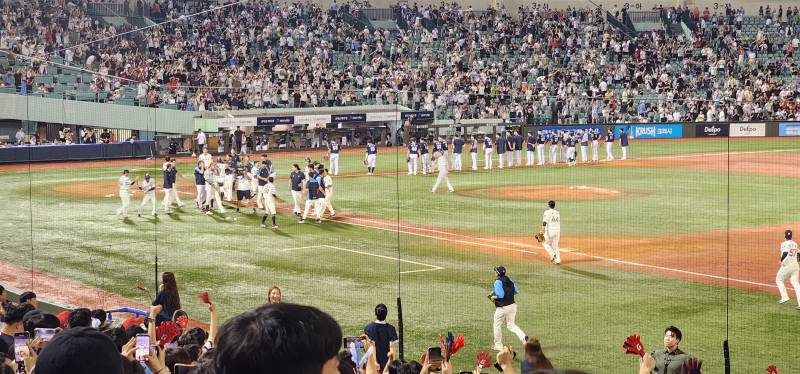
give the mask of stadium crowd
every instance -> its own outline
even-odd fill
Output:
[[[293,373],[298,374],[428,374],[479,373],[494,366],[505,373],[539,374],[584,373],[576,370],[560,370],[546,356],[538,339],[525,337],[524,352],[519,357],[511,346],[492,348],[500,352],[493,356],[479,350],[474,366],[465,371],[455,371],[449,358],[459,350],[449,343],[442,347],[441,356],[436,349],[423,353],[421,360],[404,362],[399,359],[397,330],[387,321],[388,309],[383,303],[375,307],[375,320],[364,327],[363,334],[343,338],[342,328],[331,316],[317,308],[282,302],[281,289],[275,286],[268,290],[266,304],[233,317],[220,327],[217,320],[217,306],[205,291],[199,298],[209,307],[209,324],[191,320],[181,309],[181,299],[174,273],[162,273],[162,282],[149,310],[123,320],[113,319],[112,312],[99,309],[77,308],[54,315],[40,311],[36,293],[23,292],[15,303],[7,299],[4,288],[0,285],[0,373],[71,374],[93,373],[116,374],[233,374]],[[700,362],[679,349],[682,332],[671,325],[664,330],[664,349],[642,354],[637,372],[641,374],[656,372],[700,374]],[[139,286],[140,290],[152,296],[146,288]]]
[[[800,82],[795,51],[800,45],[797,7],[765,12],[754,36],[743,28],[744,10],[727,7],[721,12],[662,9],[668,22],[688,18],[695,28],[691,33],[656,31],[638,34],[635,39],[609,25],[601,8],[551,9],[541,5],[520,8],[514,16],[501,9],[475,12],[456,3],[437,6],[398,5],[399,32],[357,27],[358,4],[346,2],[329,10],[303,3],[245,2],[185,17],[180,7],[162,7],[168,23],[115,37],[117,33],[130,31],[131,25],[118,28],[88,16],[83,5],[37,0],[18,7],[4,6],[0,50],[12,51],[8,60],[29,56],[37,58],[28,69],[7,70],[2,83],[31,94],[36,75],[52,74],[57,67],[38,58],[56,59],[97,72],[88,83],[101,99],[113,102],[127,95],[126,86],[140,103],[147,105],[171,104],[188,111],[281,107],[343,106],[357,104],[397,104],[432,111],[455,118],[502,118],[511,121],[570,123],[688,121],[732,121],[800,119]]]

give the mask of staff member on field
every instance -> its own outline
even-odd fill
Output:
[[[496,276],[493,286],[493,292],[489,296],[495,305],[495,309],[493,326],[494,341],[493,350],[503,350],[501,325],[505,322],[508,329],[517,336],[524,345],[527,340],[527,336],[515,323],[515,319],[517,311],[517,306],[515,300],[515,295],[519,293],[519,289],[511,279],[506,274],[506,270],[503,266],[499,266],[494,269]]]

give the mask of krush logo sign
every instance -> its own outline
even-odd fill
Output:
[[[727,137],[729,134],[729,124],[697,124],[695,128],[697,137]]]

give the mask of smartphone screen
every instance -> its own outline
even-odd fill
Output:
[[[54,336],[56,334],[57,330],[53,328],[38,328],[34,329],[34,335],[36,339],[41,339],[39,340],[47,341],[51,340]]]
[[[433,366],[437,366],[442,364],[443,358],[441,352],[441,348],[439,347],[432,347],[428,349],[428,362]]]
[[[344,337],[343,340],[343,348],[345,349],[349,349],[353,347],[355,343],[362,342],[363,338],[359,336],[355,337]],[[360,345],[363,347],[363,344]]]
[[[18,362],[22,362],[25,358],[29,356],[28,342],[30,338],[28,332],[22,333],[16,333],[14,336],[14,344],[15,360]]]
[[[150,348],[150,339],[149,335],[145,334],[138,334],[136,337],[136,345],[135,356],[136,360],[142,362],[146,362],[149,360]]]

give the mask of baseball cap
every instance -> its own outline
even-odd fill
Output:
[[[501,265],[494,268],[494,271],[501,276],[504,276],[506,273],[506,269],[505,267]]]
[[[77,374],[88,373],[123,374],[121,357],[114,344],[109,337],[95,329],[86,327],[78,327],[66,330],[56,335],[45,347],[38,356],[36,368],[36,374]]]

